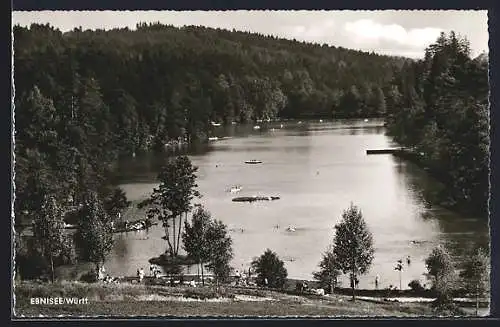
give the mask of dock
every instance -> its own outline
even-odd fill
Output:
[[[366,154],[368,155],[377,154],[396,154],[405,151],[405,149],[403,148],[388,148],[384,149],[370,149],[366,150]]]

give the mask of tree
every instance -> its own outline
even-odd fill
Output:
[[[285,284],[288,274],[283,261],[279,259],[278,255],[274,252],[269,249],[267,249],[261,256],[253,260],[251,264],[253,270],[256,272],[257,276],[256,281],[258,286],[264,286],[274,288],[283,288]]]
[[[418,157],[417,162],[426,168],[443,183],[447,186],[446,191],[440,194],[440,202],[445,205],[469,213],[487,216],[489,151],[488,82],[488,66],[486,60],[470,58],[470,44],[452,32],[448,35],[442,33],[433,45],[428,47],[424,59],[404,66],[387,88],[387,121],[389,135],[393,136],[395,141],[413,150]]]
[[[186,220],[183,235],[182,233],[183,246],[189,257],[193,258],[201,267],[202,282],[204,285],[204,276],[203,271],[204,263],[209,261],[208,234],[208,232],[211,227],[212,219],[210,213],[202,207],[200,207],[194,211],[192,216],[191,223]]]
[[[345,274],[349,273],[351,280],[355,281],[360,274],[365,274],[369,269],[374,258],[373,237],[367,226],[359,209],[351,203],[350,207],[343,212],[341,222],[335,226],[335,236],[334,240],[333,253],[338,262],[340,270]],[[353,299],[355,301],[355,284],[353,281],[351,284]]]
[[[431,254],[427,258],[425,262],[428,273],[433,283],[433,288],[437,294],[437,299],[435,303],[438,307],[443,307],[452,303],[452,292],[455,285],[455,270],[450,255],[441,245],[432,250]]]
[[[322,259],[319,265],[321,271],[313,273],[314,278],[320,282],[321,288],[328,290],[332,295],[337,284],[337,277],[341,274],[338,263],[336,259],[333,251],[333,247],[329,247],[327,251],[323,255]]]
[[[51,280],[53,283],[55,279],[54,270],[54,259],[62,254],[68,252],[67,248],[69,245],[64,234],[64,215],[62,207],[57,202],[53,196],[45,196],[44,201],[34,222],[33,230],[35,239],[36,239],[40,246],[42,255],[50,262]]]
[[[381,88],[377,87],[375,91],[374,98],[374,111],[375,109],[374,115],[377,117],[381,117],[385,115],[386,113],[386,103],[385,96]]]
[[[478,315],[479,301],[479,297],[482,296],[489,291],[489,275],[490,269],[489,258],[484,250],[478,249],[465,263],[464,269],[460,273],[460,277],[463,278],[466,290],[475,296],[476,302],[476,315]]]
[[[139,208],[148,206],[147,214],[150,219],[156,218],[162,222],[165,229],[168,247],[168,251],[171,257],[176,257],[178,253],[182,228],[182,217],[186,218],[188,212],[192,209],[191,200],[195,197],[200,197],[199,193],[196,189],[196,172],[198,168],[193,166],[190,160],[187,156],[179,156],[175,158],[169,158],[165,166],[163,166],[158,176],[160,183],[159,187],[154,189],[150,198],[140,203]]]
[[[227,232],[227,227],[220,221],[212,219],[211,214],[201,206],[195,210],[192,216],[191,224],[185,220],[185,228],[182,237],[184,248],[190,257],[194,259],[201,265],[202,281],[204,285],[204,264],[207,263],[208,268],[214,273],[218,287],[219,282],[225,281],[229,275],[231,270],[229,263],[233,257],[232,240]]]
[[[224,282],[230,276],[231,268],[229,264],[233,257],[232,240],[228,234],[227,227],[220,221],[214,220],[210,225],[206,235],[207,237],[208,251],[209,255],[208,257],[209,261],[208,268],[214,273],[216,281],[216,286],[218,290],[219,282]]]
[[[106,191],[106,197],[103,202],[103,205],[107,213],[113,220],[117,217],[120,212],[130,206],[131,202],[127,200],[125,192],[120,188],[114,188]]]
[[[113,234],[111,224],[111,220],[104,209],[102,204],[95,192],[88,192],[84,198],[84,202],[80,213],[76,236],[76,240],[80,251],[80,255],[83,260],[94,262],[98,271],[104,262],[107,254],[111,251],[113,244]]]

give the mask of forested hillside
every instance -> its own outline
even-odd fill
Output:
[[[221,123],[244,122],[261,119],[312,117],[353,117],[382,116],[385,110],[383,87],[406,60],[339,48],[310,44],[247,33],[198,27],[177,28],[158,24],[139,24],[136,30],[118,29],[107,31],[75,30],[64,33],[48,25],[32,25],[28,28],[14,26],[14,67],[16,118],[16,210],[20,219],[36,211],[44,194],[59,194],[63,200],[73,198],[73,204],[78,203],[87,190],[98,190],[104,200],[124,204],[123,194],[108,185],[112,164],[119,154],[130,154],[161,147],[170,140],[205,141],[210,131],[212,121]]]
[[[411,148],[414,155],[413,159],[429,169],[431,173],[446,184],[446,193],[439,196],[449,207],[456,207],[487,216],[487,202],[489,194],[489,112],[488,57],[484,54],[472,59],[469,43],[466,39],[460,38],[452,32],[448,35],[442,33],[438,40],[428,48],[424,59],[413,63],[397,75],[387,90],[387,120],[389,133],[399,143]]]
[[[109,211],[126,205],[124,194],[109,184],[113,164],[120,154],[128,155],[157,148],[172,140],[206,141],[214,122],[226,124],[278,118],[324,118],[385,117],[387,108],[390,132],[398,142],[421,151],[427,163],[443,173],[453,187],[453,199],[477,202],[484,199],[487,149],[487,62],[471,59],[467,43],[444,37],[428,50],[425,60],[418,62],[408,59],[384,56],[329,46],[281,39],[250,33],[198,27],[177,27],[154,24],[138,24],[135,30],[124,29],[88,31],[77,29],[64,33],[48,25],[32,25],[28,28],[14,26],[14,61],[16,140],[16,212],[20,220],[31,221],[45,194],[55,194],[64,205],[78,204],[88,190],[98,191]]]
[[[15,79],[18,98],[23,98],[36,85],[44,96],[50,98],[61,116],[74,118],[80,114],[80,93],[90,90],[98,93],[106,108],[101,113],[111,132],[120,131],[120,147],[129,152],[146,147],[150,142],[162,144],[169,138],[205,136],[210,120],[225,123],[280,117],[296,118],[312,116],[323,117],[353,117],[382,116],[384,111],[382,87],[392,78],[394,71],[401,67],[405,60],[339,48],[304,43],[247,33],[198,27],[177,28],[158,24],[139,24],[136,30],[120,29],[108,31],[83,31],[76,29],[66,34],[45,25],[32,25],[30,29],[15,27]],[[73,112],[70,106],[73,96]]]

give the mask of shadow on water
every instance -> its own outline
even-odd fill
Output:
[[[444,191],[445,186],[425,173],[426,172],[415,165],[398,158],[393,157],[395,164],[395,169],[402,183],[406,184],[410,191],[418,201],[424,205],[420,215],[423,220],[432,221],[437,224],[440,236],[440,243],[445,246],[454,258],[461,258],[469,256],[477,247],[489,248],[489,236],[488,223],[486,219],[480,217],[464,216],[435,204],[439,202],[440,194]]]

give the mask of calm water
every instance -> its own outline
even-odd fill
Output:
[[[310,279],[333,236],[333,227],[351,202],[359,206],[374,237],[375,257],[370,273],[360,278],[360,288],[373,288],[376,274],[380,275],[380,287],[392,285],[399,286],[399,274],[394,268],[396,261],[411,256],[411,264],[404,267],[402,282],[404,289],[412,278],[424,280],[425,258],[436,244],[444,244],[458,261],[463,259],[468,249],[478,244],[488,244],[489,234],[486,220],[472,217],[463,217],[429,203],[426,197],[439,187],[421,170],[390,155],[366,155],[366,150],[393,146],[380,122],[374,121],[331,122],[292,122],[274,123],[257,131],[250,126],[232,126],[215,130],[213,135],[234,137],[211,143],[209,148],[190,157],[195,165],[199,167],[198,179],[199,189],[203,196],[199,201],[211,212],[212,216],[223,221],[231,231],[235,255],[232,265],[236,269],[248,268],[250,261],[268,248],[276,252],[285,262],[290,278]],[[116,235],[115,248],[106,265],[109,272],[115,275],[134,275],[137,268],[143,266],[147,271],[148,259],[165,252],[164,230],[158,226],[150,230]],[[165,158],[161,154],[128,159],[120,165],[122,186],[134,204],[148,196],[156,185],[155,178],[159,167]],[[235,183],[244,186],[239,196],[264,195],[278,195],[281,200],[250,203],[238,203],[230,201],[235,195],[226,191]],[[142,217],[143,213],[132,207],[125,215],[130,220]],[[257,159],[264,162],[259,165],[246,165],[244,160]],[[296,227],[296,232],[286,232],[288,226]],[[347,278],[342,278],[343,285],[348,287]]]

